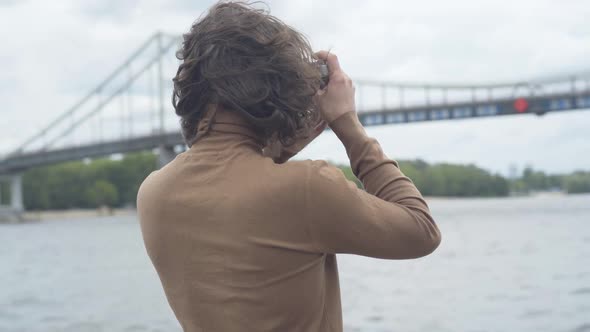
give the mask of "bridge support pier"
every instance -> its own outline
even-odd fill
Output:
[[[22,179],[22,174],[15,174],[11,175],[0,177],[0,184],[8,182],[10,183],[10,205],[3,205],[0,197],[0,221],[17,222],[22,221],[23,219],[24,206],[23,202]],[[2,190],[0,185],[0,195]]]
[[[176,153],[174,150],[174,146],[170,146],[160,145],[158,149],[158,168],[162,168],[163,167],[170,162],[176,157]]]

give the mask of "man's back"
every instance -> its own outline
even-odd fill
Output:
[[[325,301],[333,300],[336,293],[325,295],[338,282],[333,258],[314,251],[301,208],[306,162],[295,162],[277,166],[271,159],[255,153],[247,138],[229,134],[230,140],[216,140],[217,136],[203,140],[161,170],[152,174],[142,186],[139,197],[140,218],[147,249],[158,271],[171,306],[186,331],[328,331],[322,325],[324,319],[330,319],[324,314]],[[241,146],[229,148],[239,141],[245,142]],[[331,303],[327,308],[338,307],[339,303]]]
[[[138,209],[146,247],[163,284],[168,300],[185,331],[342,331],[340,296],[335,253],[342,252],[385,258],[406,258],[422,256],[434,250],[440,240],[439,233],[416,189],[381,152],[377,144],[361,134],[362,128],[352,113],[335,120],[335,132],[339,133],[338,126],[358,126],[347,147],[353,166],[362,164],[359,175],[369,190],[378,189],[388,199],[408,202],[406,207],[385,201],[356,188],[340,171],[324,162],[300,161],[277,164],[262,155],[260,142],[244,121],[228,112],[220,112],[218,121],[205,136],[163,169],[150,175],[142,185],[138,197]]]

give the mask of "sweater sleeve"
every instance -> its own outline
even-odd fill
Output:
[[[329,125],[345,146],[353,172],[364,185],[365,190],[358,189],[356,185],[346,179],[341,170],[322,161],[314,161],[307,178],[306,189],[306,214],[314,244],[319,251],[329,253],[347,253],[387,259],[408,259],[428,255],[437,248],[441,240],[440,232],[431,215],[428,206],[412,181],[403,174],[395,161],[387,158],[376,140],[367,136],[355,112],[350,112],[340,116]]]

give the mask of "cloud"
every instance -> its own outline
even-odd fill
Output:
[[[110,0],[87,0],[85,1],[76,2],[75,8],[78,12],[80,14],[92,21],[101,20],[126,22],[133,19],[135,14],[139,8],[140,0],[128,0],[124,1]]]
[[[17,0],[0,0],[0,7],[8,7],[13,6],[19,3],[21,1]]]

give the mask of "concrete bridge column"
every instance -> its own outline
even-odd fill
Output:
[[[161,168],[163,167],[170,162],[176,157],[176,153],[174,150],[174,146],[170,146],[161,145],[158,149],[158,167]]]
[[[10,200],[9,204],[5,205],[0,204],[0,222],[3,221],[15,222],[22,221],[22,218],[24,210],[23,198],[22,183],[22,174],[12,174],[14,175],[0,176],[0,186],[8,184],[10,185]],[[0,202],[2,202],[1,197]],[[1,193],[1,187],[0,190]]]
[[[14,174],[11,179],[11,207],[14,211],[19,212],[24,211],[23,196],[22,187],[22,174]]]

